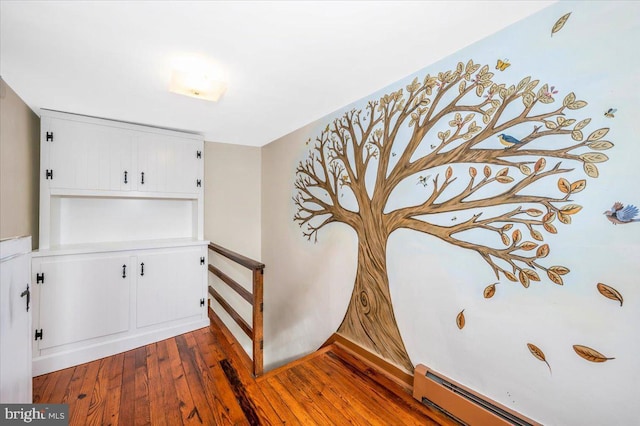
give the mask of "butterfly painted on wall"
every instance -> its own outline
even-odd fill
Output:
[[[501,71],[503,71],[511,65],[508,61],[508,59],[503,60],[499,59],[498,58],[497,63],[495,68]]]
[[[613,108],[609,108],[604,114],[604,116],[609,118],[613,118],[616,116],[614,115],[617,111],[617,109]]]

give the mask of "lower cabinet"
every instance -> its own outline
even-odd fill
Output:
[[[206,301],[207,247],[204,243],[192,246],[90,253],[58,254],[35,254],[32,265],[33,299],[34,376],[111,355],[170,337],[208,325]]]

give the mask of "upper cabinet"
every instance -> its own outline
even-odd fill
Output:
[[[44,185],[58,194],[75,191],[135,191],[143,196],[159,196],[175,194],[198,194],[202,192],[203,169],[203,142],[200,136],[112,121],[58,113],[44,113],[42,117],[42,173],[44,177]]]

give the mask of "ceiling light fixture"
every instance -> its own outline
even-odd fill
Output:
[[[192,55],[178,58],[174,61],[169,90],[174,93],[217,102],[227,89],[226,79],[220,67],[211,61],[201,56]]]

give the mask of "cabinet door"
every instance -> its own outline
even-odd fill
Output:
[[[188,247],[190,248],[169,249],[147,253],[140,253],[137,258],[137,285],[136,298],[137,328],[190,317],[197,317],[203,314],[205,307],[200,306],[200,300],[206,298],[205,291],[206,265],[200,265],[200,259],[204,254],[204,249],[200,247]]]
[[[48,170],[52,172],[51,179],[46,179],[50,188],[67,189],[110,190],[131,190],[136,179],[130,179],[135,172],[132,168],[132,141],[127,132],[113,127],[68,120],[56,119],[49,119],[43,124],[45,135],[48,131],[53,133],[53,141],[41,141],[49,151],[49,159],[48,164],[42,164],[43,174]]]
[[[42,258],[38,264],[34,264],[33,282],[37,281],[36,273],[44,274],[44,282],[38,285],[39,324],[35,325],[36,329],[42,329],[42,338],[39,342],[39,350],[129,330],[130,296],[130,281],[135,272],[130,270],[130,258],[124,255],[104,254]]]
[[[32,367],[31,363],[32,351],[31,314],[27,309],[27,300],[30,296],[25,292],[30,286],[30,254],[11,255],[1,262],[0,273],[0,403],[32,403]],[[1,245],[10,244],[12,241],[2,241]],[[27,250],[31,250],[31,243],[29,238]]]
[[[138,170],[137,183],[139,191],[178,193],[197,193],[202,190],[202,177],[203,163],[202,142],[166,135],[152,133],[138,132],[137,139],[137,166]],[[201,186],[196,185],[199,178]]]

